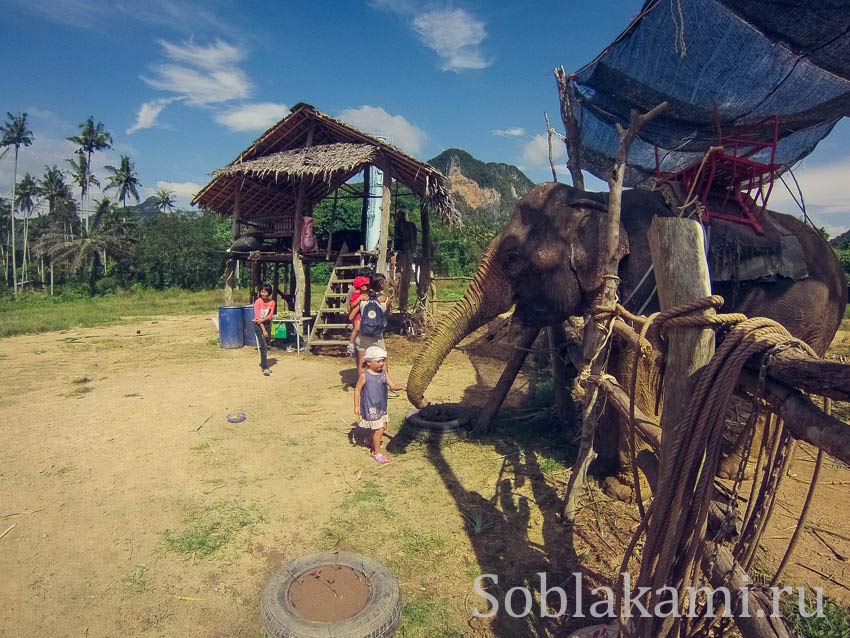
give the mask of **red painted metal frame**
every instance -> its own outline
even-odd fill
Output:
[[[715,218],[750,225],[759,235],[764,233],[762,225],[768,201],[781,166],[775,163],[776,150],[778,139],[778,116],[771,116],[745,127],[737,127],[733,135],[723,135],[718,113],[715,107],[715,120],[718,148],[709,152],[705,159],[677,172],[664,172],[660,170],[660,161],[656,147],[656,174],[658,182],[680,182],[686,193],[693,193],[704,207],[702,222],[709,223]],[[760,162],[750,159],[755,155],[769,150],[770,158],[768,162]],[[731,205],[735,212],[728,212]]]

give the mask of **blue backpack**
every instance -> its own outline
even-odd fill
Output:
[[[364,336],[375,338],[382,337],[387,323],[384,311],[381,307],[376,293],[369,293],[369,299],[364,306],[361,312],[360,334]]]

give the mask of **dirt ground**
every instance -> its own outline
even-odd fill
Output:
[[[557,514],[570,460],[568,447],[534,429],[541,410],[520,405],[535,378],[520,376],[505,426],[517,434],[441,447],[413,445],[382,468],[371,460],[365,448],[351,446],[348,435],[354,420],[351,390],[344,389],[351,369],[344,358],[300,356],[275,350],[272,377],[261,376],[253,349],[221,350],[209,317],[164,318],[0,340],[0,525],[0,553],[0,636],[194,636],[216,638],[264,635],[258,611],[261,590],[272,570],[292,557],[339,547],[377,557],[400,577],[405,603],[401,636],[540,636],[565,633],[565,628],[535,618],[517,622],[502,615],[490,626],[471,620],[472,580],[481,573],[500,573],[509,584],[523,584],[537,571],[566,575],[592,549],[567,545]],[[822,585],[827,593],[848,602],[850,592],[807,570],[812,568],[850,585],[850,569],[835,555],[850,556],[850,542],[827,534],[820,539],[806,532],[791,567],[787,580]],[[455,349],[441,369],[430,392],[431,400],[479,402],[497,379],[503,364]],[[828,462],[810,517],[811,523],[850,537],[850,471]],[[810,450],[800,449],[768,535],[768,562],[780,555],[811,472]],[[399,338],[390,341],[390,375],[403,382],[415,348]],[[405,398],[391,399],[393,434],[408,408]],[[229,424],[224,416],[239,409],[248,415],[242,424]],[[611,534],[627,534],[632,521]]]

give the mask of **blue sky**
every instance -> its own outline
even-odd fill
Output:
[[[4,17],[0,49],[5,71],[0,77],[0,112],[26,110],[36,141],[21,153],[20,168],[40,176],[46,164],[64,164],[75,148],[63,139],[77,132],[77,124],[92,114],[114,135],[115,150],[98,154],[94,167],[102,179],[105,165],[117,163],[117,153],[131,155],[147,195],[161,185],[175,190],[182,205],[208,180],[208,172],[227,163],[291,106],[302,101],[369,131],[386,133],[397,145],[425,160],[450,147],[461,147],[482,160],[515,163],[535,182],[551,179],[546,155],[544,110],[558,130],[561,126],[552,69],[558,64],[575,71],[605,48],[639,10],[642,0],[603,0],[480,2],[383,0],[290,2],[156,0],[140,3],[127,0],[0,0]],[[845,118],[797,172],[812,215],[834,233],[850,226],[850,129]],[[9,193],[12,165],[9,154],[0,163],[0,193]],[[796,207],[780,186],[771,200],[773,208],[797,213]],[[560,158],[560,174],[567,175]]]

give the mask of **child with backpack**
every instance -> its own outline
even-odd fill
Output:
[[[391,311],[392,299],[383,293],[386,282],[385,276],[381,274],[375,274],[371,276],[368,294],[359,296],[359,304],[350,310],[349,318],[352,322],[359,314],[360,320],[359,332],[355,340],[355,345],[357,354],[358,368],[362,367],[363,354],[371,346],[376,346],[385,351],[384,332],[387,322],[386,318]]]
[[[359,427],[371,431],[371,439],[369,443],[372,458],[382,465],[388,462],[387,458],[381,451],[381,441],[388,422],[388,390],[405,390],[407,386],[394,384],[389,377],[385,368],[387,353],[383,348],[372,345],[367,348],[363,356],[363,362],[354,395],[354,412],[360,418]]]
[[[360,274],[353,279],[353,287],[348,297],[348,307],[350,312],[356,307],[359,313],[352,319],[353,327],[350,337],[349,343],[347,347],[347,351],[350,356],[355,356],[356,350],[356,339],[359,333],[360,323],[360,319],[359,310],[361,297],[367,298],[370,283],[371,269],[363,269],[368,271],[368,275]]]

